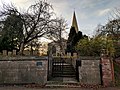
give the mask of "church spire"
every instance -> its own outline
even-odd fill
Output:
[[[77,34],[78,32],[78,27],[76,18],[75,11],[74,11],[72,23],[72,27],[74,27],[76,31]]]

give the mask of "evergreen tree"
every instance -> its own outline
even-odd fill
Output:
[[[66,52],[71,52],[73,54],[75,51],[76,53],[75,46],[77,43],[82,37],[82,32],[80,30],[77,34],[75,28],[76,27],[71,27],[68,39],[67,44],[67,48]]]
[[[8,15],[7,18],[1,21],[0,20],[1,24],[2,27],[1,28],[1,32],[0,47],[0,51],[5,50],[12,51],[10,50],[16,49],[16,50],[20,48],[18,48],[20,44],[21,39],[22,41],[23,33],[23,25],[21,19],[17,13],[11,13],[11,15]]]

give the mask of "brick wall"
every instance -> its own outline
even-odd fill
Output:
[[[113,84],[114,72],[113,68],[112,67],[112,62],[111,62],[109,57],[105,57],[105,56],[101,58],[102,72],[102,81],[104,86],[111,86],[109,85]]]

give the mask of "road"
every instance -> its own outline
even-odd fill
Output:
[[[120,90],[120,87],[113,87],[101,88],[97,89],[83,88],[28,88],[20,86],[7,86],[3,87],[4,86],[0,87],[0,90]]]

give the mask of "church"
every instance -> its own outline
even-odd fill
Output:
[[[74,52],[75,53],[76,53],[75,46],[80,39],[83,38],[82,32],[80,31],[79,30],[76,17],[75,11],[74,10],[72,21],[72,23],[68,37],[68,40],[67,40],[63,38],[61,39],[63,39],[62,42],[63,47],[64,47],[62,51],[64,52],[62,52],[63,54],[61,55],[64,55],[68,53],[71,53],[72,56]],[[48,47],[52,49],[52,52],[53,56],[59,56],[60,54],[60,47],[57,43],[53,42],[51,42],[51,44],[50,42],[48,46],[50,46]]]

